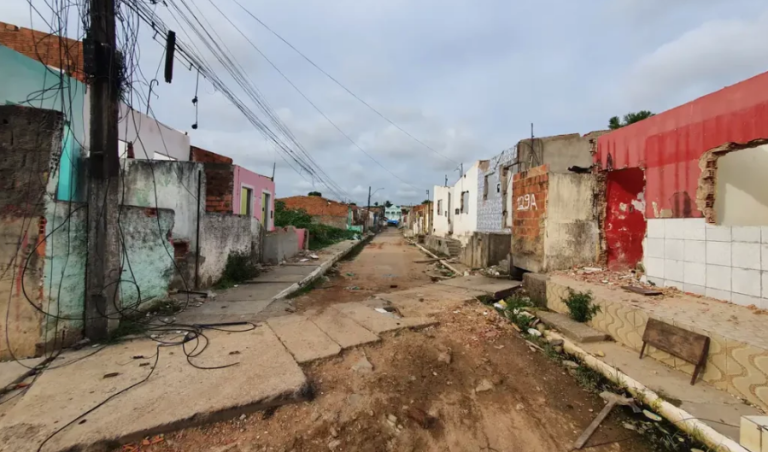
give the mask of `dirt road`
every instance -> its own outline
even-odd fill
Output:
[[[200,428],[189,429],[166,436],[159,444],[123,450],[248,452],[265,451],[495,451],[550,452],[571,450],[572,444],[605,404],[597,395],[583,388],[555,361],[529,347],[509,323],[476,300],[445,303],[445,310],[438,314],[439,326],[391,334],[379,343],[352,350],[324,362],[315,362],[304,369],[316,385],[315,400]],[[424,272],[428,266],[412,262],[425,257],[392,230],[374,239],[355,259],[341,263],[339,274],[317,289],[295,300],[300,310],[368,297],[369,293],[433,284]],[[635,433],[622,427],[623,415],[616,409],[587,443],[590,451],[646,451],[655,450]],[[359,290],[346,289],[357,285]]]

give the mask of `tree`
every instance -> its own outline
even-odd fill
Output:
[[[311,196],[322,197],[322,193],[317,191],[312,191],[308,193],[308,196]]]
[[[379,203],[378,202],[374,202],[374,206],[377,206],[378,208]]]
[[[393,205],[388,199],[386,202],[385,200],[385,207],[389,208],[390,207]]]
[[[357,206],[358,205],[354,202],[350,202],[349,205],[353,206]]]
[[[423,201],[422,202],[421,204],[425,205],[430,203],[430,199],[429,201],[428,199]]]
[[[642,110],[637,112],[631,112],[623,116],[623,121],[620,121],[618,116],[610,117],[608,126],[610,130],[615,130],[637,122],[641,121],[655,115],[651,112],[646,110]]]

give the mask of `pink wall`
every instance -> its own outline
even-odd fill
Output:
[[[269,231],[274,230],[274,213],[275,187],[274,182],[268,177],[255,173],[235,164],[234,188],[233,199],[233,213],[239,214],[241,202],[241,188],[245,187],[253,189],[253,200],[254,204],[252,208],[253,216],[258,219],[265,227]],[[270,201],[268,217],[266,220],[262,218],[262,193],[267,191],[270,195]]]
[[[296,228],[296,232],[300,249],[306,249],[305,244],[307,243],[305,242],[306,238],[307,230],[305,229]]]

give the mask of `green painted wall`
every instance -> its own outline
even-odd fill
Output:
[[[43,342],[53,341],[54,331],[60,331],[64,328],[75,330],[82,329],[85,292],[85,283],[87,244],[87,209],[85,204],[62,202],[47,203],[45,253],[46,263],[44,267],[43,290],[46,305],[42,308],[49,313],[71,320],[58,319],[48,316],[43,319]]]
[[[75,190],[79,181],[78,174],[82,174],[82,150],[86,134],[85,85],[77,80],[67,76],[60,78],[56,71],[33,59],[0,45],[0,105],[12,104],[61,111],[67,121],[66,134],[63,140],[63,152],[59,169],[57,199],[67,201],[71,199],[83,201],[82,194]]]
[[[174,249],[169,239],[174,223],[174,211],[166,209],[150,209],[125,205],[121,211],[120,223],[124,239],[123,274],[120,287],[122,307],[136,306],[140,296],[142,303],[159,297],[167,296],[170,282],[175,272],[174,261]]]

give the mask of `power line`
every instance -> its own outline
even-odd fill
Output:
[[[387,168],[367,152],[359,145],[335,123],[310,99],[267,57],[222,11],[212,0],[208,0],[214,7],[249,43],[291,86],[321,115],[340,133],[352,144],[382,168],[400,181],[414,188],[419,188],[405,181]]]
[[[380,117],[395,127],[403,133],[427,149],[435,153],[450,162],[455,163],[460,163],[450,158],[439,152],[414,136],[384,115],[368,103],[323,69],[288,41],[272,29],[256,16],[242,5],[238,0],[231,0],[235,3],[250,16],[304,59],[336,84]]]

